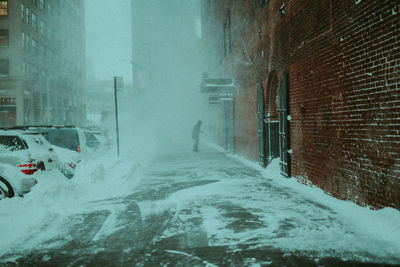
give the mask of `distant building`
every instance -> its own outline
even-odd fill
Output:
[[[105,129],[111,128],[115,123],[115,106],[113,80],[98,81],[96,80],[90,80],[87,84],[87,115],[88,123],[94,125],[103,127]]]
[[[396,0],[358,0],[354,1],[336,0],[293,1],[285,0],[238,1],[226,0],[202,0],[202,24],[205,56],[208,60],[201,91],[210,95],[210,109],[216,122],[214,135],[226,138],[216,138],[222,146],[227,138],[233,138],[235,152],[257,162],[263,166],[267,165],[275,158],[279,158],[282,175],[295,177],[303,182],[316,185],[335,197],[378,208],[389,206],[400,209],[400,54],[400,3]],[[234,127],[225,127],[232,118]],[[230,102],[226,101],[227,94],[232,98]]]
[[[183,69],[194,68],[187,62],[189,58],[184,56],[198,53],[188,50],[194,48],[197,44],[189,43],[196,39],[196,23],[200,16],[200,8],[199,1],[195,0],[174,0],[170,1],[158,0],[132,0],[132,57],[133,75],[134,81],[133,86],[136,91],[143,92],[151,88],[151,90],[162,89],[166,82],[173,80],[173,76],[178,77],[184,72]]]
[[[0,0],[0,126],[25,125],[29,124],[66,123],[83,124],[85,120],[85,62],[84,1],[80,0],[70,1],[28,0]]]

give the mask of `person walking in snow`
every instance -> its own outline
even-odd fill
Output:
[[[202,133],[201,128],[202,122],[200,119],[194,127],[192,131],[192,137],[195,141],[193,149],[194,152],[198,152],[199,138],[201,131]]]

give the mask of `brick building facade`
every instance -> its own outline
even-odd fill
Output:
[[[208,56],[206,71],[210,77],[235,79],[236,91],[234,99],[235,151],[266,166],[274,157],[280,157],[282,174],[295,177],[304,182],[316,185],[335,197],[378,208],[387,206],[400,209],[400,2],[396,0],[375,1],[371,0],[304,0],[266,0],[250,1],[224,0],[218,1],[202,0],[202,27],[205,51]]]

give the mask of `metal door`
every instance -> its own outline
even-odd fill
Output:
[[[263,88],[261,84],[257,84],[257,104],[258,124],[258,136],[259,146],[258,144],[259,150],[259,164],[265,167],[266,162],[265,161],[265,136],[264,131],[265,133],[264,122],[264,95]]]
[[[282,175],[289,177],[290,175],[290,164],[289,143],[289,109],[288,86],[288,75],[285,70],[282,75],[280,86],[278,114],[279,114],[279,137],[280,159],[280,170]]]

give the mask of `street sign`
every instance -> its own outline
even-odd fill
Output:
[[[123,86],[123,77],[121,76],[114,76],[114,87],[117,89],[121,89]]]

